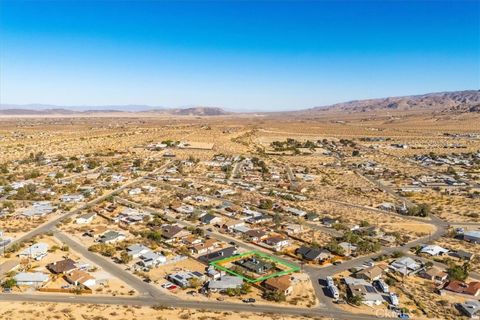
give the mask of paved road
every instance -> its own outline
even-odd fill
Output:
[[[433,265],[441,269],[445,269],[449,267],[448,265],[440,262],[435,261],[431,259],[422,257],[411,253],[406,253],[406,255],[419,260],[425,263],[429,262],[433,263]],[[480,273],[471,271],[469,272],[469,276],[476,279],[476,280],[480,280]]]
[[[154,208],[142,206],[141,204],[117,197],[116,198],[117,202],[122,204],[130,205],[140,209],[145,210],[151,213],[157,213],[162,215],[170,221],[178,224],[183,227],[190,228],[199,228],[203,230],[205,234],[211,235],[217,239],[222,241],[226,243],[234,242],[240,247],[247,250],[255,250],[264,252],[268,254],[272,254],[272,251],[254,244],[248,243],[240,239],[233,237],[229,235],[218,232],[214,227],[207,225],[201,225],[183,220],[177,219],[175,218],[175,214],[163,214],[154,209]],[[277,259],[287,262],[296,266],[301,268],[301,266],[298,262],[283,258],[283,257],[276,256]],[[211,227],[213,231],[208,231]]]
[[[24,241],[28,240],[40,234],[46,233],[64,219],[68,218],[92,206],[102,202],[108,198],[117,194],[128,188],[138,184],[145,180],[144,176],[136,179],[126,183],[118,188],[111,191],[84,204],[79,207],[74,209],[51,220],[41,225],[20,237],[14,240],[6,246],[6,249],[15,243],[20,243]],[[169,165],[170,160],[163,165],[155,170],[153,173],[163,170]]]
[[[303,308],[283,307],[275,305],[264,305],[256,304],[252,305],[221,302],[205,302],[182,300],[164,293],[157,288],[142,281],[105,258],[90,252],[85,247],[54,228],[60,220],[71,216],[90,206],[100,202],[144,180],[143,176],[124,185],[119,188],[53,220],[28,233],[14,242],[23,241],[49,230],[54,229],[54,234],[72,248],[113,275],[127,283],[142,294],[138,297],[108,297],[80,296],[45,294],[0,294],[0,300],[9,301],[37,301],[54,302],[118,304],[151,306],[161,304],[172,307],[185,308],[234,311],[243,312],[250,312],[254,311],[278,314],[293,315],[327,316],[336,319],[380,319],[378,317],[348,313],[340,310],[333,304],[331,299],[326,297],[318,279],[323,279],[327,276],[360,265],[373,257],[382,254],[390,254],[396,251],[408,252],[410,248],[439,238],[445,234],[448,224],[435,216],[430,216],[430,222],[438,228],[434,234],[419,239],[399,247],[383,248],[380,252],[348,261],[336,266],[321,267],[303,266],[304,271],[309,275],[320,303],[316,308]],[[224,241],[230,241],[231,237],[215,232],[215,236]],[[255,246],[250,245],[235,239],[239,244],[248,249],[259,249]],[[178,221],[185,225],[191,224],[183,221]],[[166,168],[168,163],[161,167]],[[386,191],[390,193],[395,191],[391,190]]]
[[[431,222],[428,218],[402,215],[398,213],[392,211],[388,211],[368,206],[364,205],[348,203],[343,201],[335,200],[324,199],[323,201],[329,202],[345,206],[364,210],[384,215],[389,215],[404,219],[412,220],[425,223],[429,223]]]
[[[7,247],[7,248],[14,243],[19,243],[30,239],[36,236],[47,232],[54,227],[62,220],[70,217],[81,212],[83,210],[94,205],[103,201],[109,197],[117,194],[127,188],[136,184],[140,182],[144,178],[139,178],[116,189],[110,192],[91,201],[86,203],[75,209],[59,216],[43,224],[11,242]]]
[[[359,170],[354,169],[356,170],[353,170],[356,174],[365,179],[379,188],[397,199],[402,202],[403,202],[408,206],[414,206],[413,202],[410,200],[402,196],[397,193],[391,188],[390,187],[383,184],[378,180],[372,177],[365,175]]]
[[[113,276],[121,280],[139,292],[140,295],[149,295],[156,298],[166,296],[166,293],[162,292],[159,288],[154,287],[154,286],[144,282],[140,279],[122,268],[123,265],[118,265],[111,261],[95,253],[89,251],[83,244],[79,243],[67,235],[54,228],[53,231],[55,237],[69,246],[69,247],[97,265],[102,268]],[[173,296],[169,297],[174,300]]]
[[[401,246],[383,248],[379,252],[367,255],[347,261],[346,261],[339,265],[331,265],[326,267],[320,268],[309,266],[304,266],[304,270],[309,276],[319,301],[335,309],[336,305],[332,303],[332,299],[325,294],[324,287],[318,280],[325,280],[326,277],[349,269],[355,267],[359,266],[373,258],[383,254],[388,255],[398,251],[399,252],[408,253],[409,249],[424,243],[438,239],[446,233],[446,229],[442,225],[442,221],[437,218],[438,220],[434,219],[434,223],[438,224],[437,229],[433,234],[423,237],[408,243]],[[415,258],[419,258],[416,255]]]
[[[70,295],[48,294],[0,294],[0,301],[14,301],[37,302],[92,304],[128,305],[149,306],[162,306],[176,308],[184,308],[202,310],[212,310],[236,312],[247,312],[266,313],[282,315],[300,316],[304,315],[309,316],[320,316],[332,319],[353,320],[390,319],[368,315],[354,314],[338,310],[325,310],[290,307],[286,307],[274,305],[248,304],[239,303],[217,302],[186,300],[172,300],[159,298],[141,297],[114,297],[104,296],[100,297],[92,295],[80,295],[74,296]]]

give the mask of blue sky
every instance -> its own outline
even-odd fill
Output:
[[[478,1],[260,1],[211,1],[207,2],[129,1],[0,1],[0,103],[39,103],[63,105],[108,105],[143,104],[174,107],[196,105],[221,106],[231,110],[285,110],[324,105],[347,100],[450,90],[478,89],[480,85],[480,5]]]

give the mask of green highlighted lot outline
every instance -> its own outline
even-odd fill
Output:
[[[276,277],[289,274],[300,271],[300,268],[290,263],[280,260],[274,256],[268,255],[258,251],[254,250],[211,262],[210,265],[214,266],[216,269],[224,271],[230,274],[241,278],[245,281],[250,283],[254,283],[261,282],[270,278]],[[258,278],[253,278],[247,277],[227,268],[221,265],[231,261],[235,261],[250,256],[254,256],[262,258],[266,260],[273,261],[275,264],[280,265],[287,267],[287,269],[282,271],[277,272],[269,275]]]

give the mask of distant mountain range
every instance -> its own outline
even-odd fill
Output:
[[[32,115],[83,115],[103,113],[125,113],[129,112],[136,113],[144,113],[187,116],[216,116],[230,114],[221,108],[215,107],[200,107],[174,108],[154,107],[143,105],[108,106],[92,107],[61,107],[53,105],[43,105],[32,104],[28,105],[0,105],[0,115],[9,115],[13,116]]]
[[[431,93],[420,95],[404,96],[362,100],[357,100],[304,110],[308,112],[316,112],[339,111],[347,112],[351,113],[387,110],[410,111],[427,111],[445,113],[455,113],[480,112],[480,90],[467,90],[462,91]]]
[[[361,113],[383,111],[402,111],[411,112],[415,111],[435,113],[480,113],[480,90],[466,90],[462,91],[431,93],[420,95],[381,98],[375,99],[357,100],[296,111],[276,112],[276,114],[313,114],[329,112]],[[65,107],[53,105],[35,104],[21,105],[1,104],[0,109],[0,115],[71,115],[85,115],[99,113],[131,113],[158,114],[184,116],[215,116],[233,114],[219,107],[195,107],[175,108],[157,107],[145,105],[120,105],[98,106],[81,106]],[[260,112],[265,115],[269,112]]]

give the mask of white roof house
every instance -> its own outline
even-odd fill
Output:
[[[305,216],[308,213],[304,211],[296,208],[291,207],[287,207],[285,210],[286,212],[291,213],[291,214],[296,216],[301,217]]]
[[[111,182],[114,183],[118,183],[123,181],[124,179],[125,178],[121,175],[113,174],[111,176]]]
[[[76,194],[72,195],[64,195],[59,199],[63,202],[80,202],[84,200],[84,196],[81,194]]]
[[[45,283],[49,280],[49,276],[48,275],[41,272],[31,272],[33,273],[25,272],[21,272],[14,276],[15,281],[16,279],[17,285],[35,286],[39,286]]]
[[[374,292],[368,292],[363,294],[363,299],[362,303],[371,306],[376,305],[380,305],[384,300],[381,294]]]
[[[140,259],[139,264],[146,267],[155,266],[157,266],[166,262],[166,257],[159,253],[148,251],[150,252],[145,253],[140,256]]]
[[[76,220],[76,224],[87,224],[91,222],[96,217],[96,213],[92,212],[88,213],[78,216]]]
[[[38,202],[34,202],[31,207],[27,208],[20,214],[27,217],[37,217],[44,216],[52,212],[54,209],[52,206],[50,201],[40,201]]]
[[[123,233],[115,231],[116,230],[110,230],[101,235],[99,239],[98,238],[98,242],[103,243],[112,243],[124,240],[126,237]]]
[[[11,186],[13,190],[16,190],[24,187],[29,184],[34,183],[30,180],[26,180],[28,181],[18,181],[11,183],[10,187]]]
[[[129,195],[138,195],[142,193],[142,189],[140,188],[134,188],[128,191]]]
[[[422,265],[409,257],[403,257],[396,260],[390,264],[390,268],[394,271],[398,272],[404,275],[408,275],[412,273],[414,273],[420,270],[422,266],[420,266]]]
[[[127,248],[127,253],[134,258],[136,258],[151,251],[149,248],[141,244],[133,244]]]
[[[28,258],[32,258],[38,260],[39,260],[44,257],[47,253],[49,245],[45,243],[37,243],[35,244],[34,244],[28,248],[24,249],[23,251],[19,253],[19,257]]]
[[[208,289],[212,291],[223,291],[229,289],[234,289],[239,288],[242,286],[243,282],[242,278],[234,276],[230,276],[226,275],[221,277],[221,278],[217,280],[213,280],[209,281],[208,285]]]
[[[445,253],[449,252],[449,250],[444,248],[437,245],[426,245],[428,246],[424,246],[420,251],[420,253],[424,253],[428,254],[432,256],[442,255]]]

